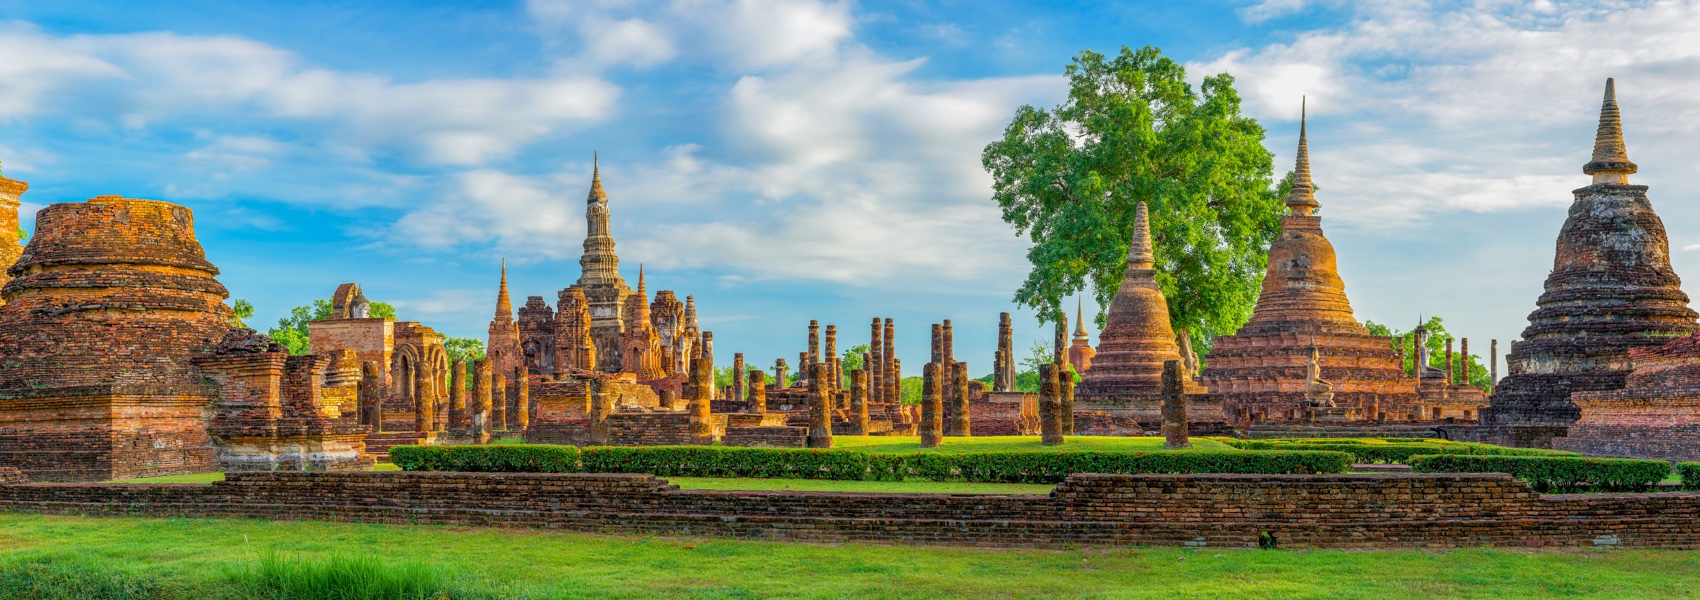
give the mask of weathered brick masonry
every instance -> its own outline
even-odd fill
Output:
[[[984,546],[1167,545],[1254,548],[1266,532],[1282,547],[1371,548],[1495,546],[1700,548],[1700,493],[1542,496],[1507,475],[1489,474],[1283,476],[1265,475],[1075,475],[1048,495],[879,494],[682,490],[648,474],[280,473],[234,473],[224,482],[204,485],[0,484],[0,509],[19,512],[151,516],[234,517],[517,527],[617,533],[726,537],[761,540]]]

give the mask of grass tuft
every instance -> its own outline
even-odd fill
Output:
[[[371,556],[339,553],[317,558],[287,557],[275,551],[267,551],[261,555],[257,564],[228,567],[227,576],[247,597],[299,600],[422,600],[446,596],[447,578],[430,564],[418,561],[407,561],[390,566]]]

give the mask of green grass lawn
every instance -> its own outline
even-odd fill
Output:
[[[1611,550],[1529,552],[1492,550],[1363,552],[1160,548],[1059,551],[971,549],[854,545],[839,546],[607,536],[553,532],[391,525],[216,519],[96,518],[0,514],[0,598],[295,598],[266,586],[293,579],[286,568],[268,578],[257,567],[270,556],[287,565],[324,565],[334,557],[393,573],[411,565],[434,590],[433,598],[749,599],[754,598],[1102,598],[1357,598],[1379,600],[1406,598],[1686,598],[1700,587],[1700,552]]]
[[[112,480],[105,483],[138,484],[162,484],[177,483],[200,484],[210,483],[224,480],[224,473],[220,472],[150,477]],[[373,471],[380,472],[400,471],[401,469],[392,463],[379,463],[374,466]]]
[[[1160,437],[1068,436],[1060,446],[1043,446],[1038,436],[945,437],[940,447],[920,449],[918,436],[834,436],[834,448],[879,453],[899,454],[925,452],[956,454],[979,452],[1004,452],[1025,451],[1048,452],[1110,452],[1163,451],[1164,438]],[[1203,438],[1191,438],[1193,450],[1237,451],[1221,442]]]

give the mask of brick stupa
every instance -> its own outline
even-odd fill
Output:
[[[1568,429],[1567,436],[1553,439],[1553,448],[1582,452],[1590,455],[1644,458],[1678,461],[1700,461],[1700,336],[1687,336],[1657,347],[1631,349],[1629,353],[1633,368],[1622,389],[1607,391],[1577,391],[1570,397],[1580,410],[1579,420]]]
[[[1593,178],[1591,185],[1572,191],[1575,198],[1558,236],[1553,268],[1520,341],[1507,356],[1509,375],[1499,383],[1483,417],[1484,435],[1493,442],[1523,446],[1547,447],[1582,414],[1571,398],[1572,392],[1598,392],[1623,388],[1631,369],[1630,350],[1662,345],[1672,338],[1694,334],[1700,327],[1669,261],[1668,235],[1646,196],[1647,187],[1627,183],[1637,166],[1627,158],[1613,81],[1607,80],[1592,159],[1582,170]]]
[[[1137,204],[1133,232],[1122,282],[1110,304],[1105,327],[1099,334],[1099,344],[1076,392],[1076,411],[1100,411],[1134,417],[1143,422],[1161,423],[1161,380],[1164,361],[1180,359],[1165,297],[1156,282],[1155,260],[1146,203]]]
[[[1384,416],[1393,420],[1414,420],[1433,416],[1421,408],[1415,379],[1405,373],[1388,337],[1370,335],[1354,316],[1337,269],[1335,250],[1323,234],[1310,174],[1307,137],[1302,119],[1293,186],[1286,203],[1290,213],[1282,217],[1281,232],[1269,251],[1267,270],[1251,320],[1234,335],[1217,337],[1200,378],[1213,396],[1221,396],[1228,421],[1241,429],[1255,422],[1303,421],[1310,418],[1307,369],[1314,351],[1324,380],[1331,383],[1336,416],[1350,422],[1375,422]]]
[[[218,390],[206,383],[191,359],[217,346],[230,328],[226,289],[214,278],[220,271],[206,259],[195,236],[190,209],[163,202],[104,196],[82,203],[53,204],[38,212],[34,237],[8,273],[12,278],[0,291],[6,303],[0,310],[0,465],[18,467],[40,480],[92,480],[213,470],[214,457],[204,415]]]

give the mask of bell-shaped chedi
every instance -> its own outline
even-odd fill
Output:
[[[1546,447],[1579,417],[1580,411],[1571,400],[1572,392],[1596,392],[1623,388],[1631,368],[1630,350],[1654,346],[1700,331],[1697,316],[1670,265],[1667,234],[1646,195],[1647,186],[1628,184],[1628,176],[1638,169],[1626,154],[1613,80],[1608,79],[1592,159],[1582,169],[1594,179],[1591,185],[1575,190],[1569,215],[1559,233],[1553,267],[1521,340],[1507,357],[1509,376],[1499,382],[1482,422],[1495,442]]]
[[[1371,423],[1383,420],[1428,420],[1447,417],[1474,418],[1474,407],[1449,407],[1450,414],[1438,414],[1422,404],[1415,379],[1405,374],[1388,337],[1371,335],[1355,318],[1336,267],[1336,251],[1324,235],[1311,180],[1305,125],[1302,121],[1292,190],[1285,202],[1290,212],[1281,219],[1281,232],[1270,248],[1266,273],[1252,317],[1235,335],[1216,337],[1200,378],[1213,396],[1220,397],[1229,422],[1242,429],[1253,423],[1309,420],[1323,407],[1336,421]],[[1315,382],[1324,380],[1332,385],[1332,406],[1315,407]]]
[[[1155,260],[1146,203],[1137,204],[1133,235],[1123,279],[1109,306],[1106,325],[1099,335],[1099,343],[1091,360],[1091,368],[1081,374],[1082,380],[1076,392],[1076,409],[1124,413],[1135,411],[1154,412],[1160,419],[1162,374],[1164,361],[1179,360],[1179,351],[1172,328],[1166,300],[1156,281]]]
[[[34,237],[8,273],[13,279],[0,288],[5,305],[0,307],[0,465],[19,467],[39,480],[88,480],[212,470],[213,456],[203,414],[215,393],[190,361],[219,343],[230,328],[226,289],[215,279],[219,269],[207,261],[195,236],[190,209],[163,202],[104,196],[82,203],[53,204],[38,212]]]

